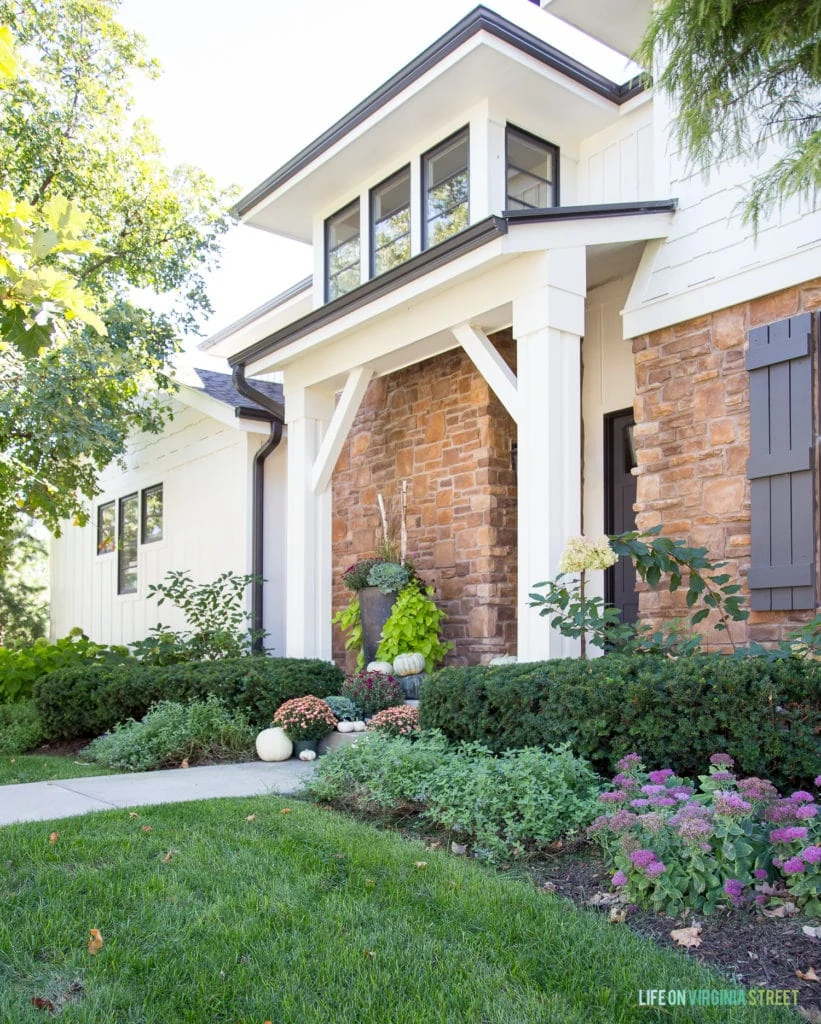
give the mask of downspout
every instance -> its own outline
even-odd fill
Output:
[[[240,395],[253,401],[272,415],[269,437],[255,454],[252,482],[252,537],[251,570],[256,579],[252,585],[251,600],[251,626],[256,635],[253,644],[254,653],[263,653],[263,605],[264,601],[263,584],[264,532],[264,492],[265,488],[264,469],[266,459],[278,446],[282,438],[284,422],[284,407],[246,381],[244,364],[238,364],[233,367],[232,382],[235,389]]]

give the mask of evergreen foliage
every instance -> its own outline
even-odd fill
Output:
[[[666,0],[656,5],[636,58],[649,69],[660,60],[655,86],[674,98],[677,140],[694,165],[705,170],[733,157],[767,157],[767,166],[752,181],[744,207],[744,218],[758,230],[765,216],[791,197],[801,196],[814,203],[821,185],[821,115],[818,98],[821,81],[821,0]]]

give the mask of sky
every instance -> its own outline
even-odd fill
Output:
[[[236,184],[243,194],[272,173],[477,5],[478,0],[417,0],[405,5],[386,4],[383,0],[311,0],[218,0],[122,0],[118,20],[146,37],[148,51],[164,69],[158,81],[135,81],[135,111],[149,119],[164,145],[169,163],[199,166],[224,186]],[[208,277],[209,293],[215,312],[205,329],[207,334],[216,332],[311,272],[310,248],[240,224],[227,235],[221,268]],[[556,30],[555,45],[569,50],[579,35],[549,17]],[[527,0],[485,1],[503,14],[528,5]]]

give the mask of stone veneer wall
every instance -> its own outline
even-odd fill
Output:
[[[443,635],[455,645],[446,663],[460,665],[480,663],[499,653],[516,653],[516,486],[511,464],[511,446],[516,436],[514,423],[461,348],[371,382],[333,475],[333,605],[335,611],[347,604],[351,596],[339,577],[356,560],[374,555],[380,539],[377,493],[395,503],[403,479],[408,481],[407,525],[409,554],[422,577],[435,588],[435,601],[447,612]],[[344,637],[336,625],[333,640],[334,659],[351,672],[355,657],[344,651]],[[514,365],[515,345],[508,330],[492,337],[504,358]]]
[[[821,308],[821,278],[633,340],[636,376],[635,435],[637,454],[637,523],[640,530],[662,523],[664,533],[707,548],[712,559],[727,561],[726,571],[745,586],[750,557],[750,491],[745,469],[749,451],[749,387],[745,361],[748,329],[802,312]],[[812,616],[813,612],[751,612],[748,621],[729,625],[735,643],[775,641]],[[686,614],[682,594],[644,589],[640,594],[640,619],[651,624]],[[711,617],[702,627],[709,649],[727,650],[725,635],[710,628]]]

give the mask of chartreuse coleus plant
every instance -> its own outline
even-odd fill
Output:
[[[425,671],[431,672],[452,648],[452,643],[440,639],[441,623],[446,616],[445,612],[438,608],[433,598],[434,591],[432,587],[426,587],[416,575],[410,573],[408,580],[398,593],[390,615],[382,630],[382,638],[376,653],[376,659],[391,662],[400,654],[414,652],[422,654],[425,659]],[[359,598],[356,592],[350,602],[333,617],[332,622],[339,625],[346,635],[345,649],[357,651],[357,669],[364,669],[363,639]]]
[[[425,671],[431,672],[452,648],[454,644],[440,640],[440,628],[446,613],[438,608],[433,598],[433,588],[424,586],[418,577],[413,577],[398,594],[390,615],[382,630],[382,640],[377,650],[377,659],[393,662],[398,655],[408,652],[420,653],[425,659]]]

